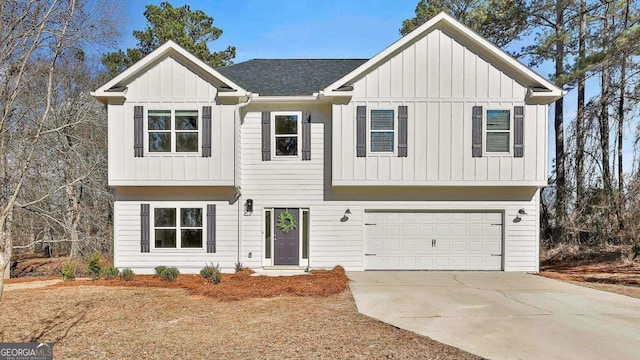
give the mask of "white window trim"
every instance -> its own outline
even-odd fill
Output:
[[[398,142],[398,110],[390,107],[368,107],[366,117],[366,136],[367,152],[367,156],[373,156],[388,157],[397,156]],[[394,117],[394,130],[393,128],[394,137],[393,152],[374,152],[371,148],[372,144],[371,139],[371,132],[388,132],[392,130],[372,130],[371,127],[371,112],[377,110],[388,110],[393,111]]]
[[[149,156],[185,155],[189,156],[200,155],[202,150],[202,116],[201,111],[196,108],[172,108],[169,106],[162,108],[149,108],[145,110],[144,115],[144,155]],[[176,149],[177,142],[176,141],[176,133],[181,132],[197,132],[193,130],[175,130],[175,115],[176,111],[193,111],[197,113],[198,129],[197,131],[198,135],[198,147],[196,152],[177,152]],[[151,152],[149,149],[149,132],[171,132],[171,152]],[[171,130],[149,130],[149,126],[148,119],[149,113],[154,111],[169,111],[171,114]]]
[[[302,111],[278,111],[276,112],[271,112],[271,140],[270,138],[271,143],[272,155],[271,160],[280,160],[301,159],[302,145],[301,143],[302,139],[301,133]],[[297,137],[297,155],[277,155],[276,142],[276,137],[288,137],[293,136],[293,134],[283,135],[276,135],[276,127],[275,120],[276,116],[283,116],[287,116],[294,115],[298,117],[297,126],[297,132],[295,136]]]
[[[181,203],[158,203],[150,205],[149,223],[150,227],[150,243],[152,251],[163,252],[173,252],[177,251],[186,252],[201,252],[206,249],[207,233],[207,213],[206,215],[207,206],[200,203],[195,204]],[[180,226],[180,208],[200,208],[202,212],[202,247],[198,248],[182,248],[181,239]],[[176,248],[157,248],[155,245],[155,208],[172,208],[176,209]],[[193,229],[193,227],[186,227],[183,229]]]
[[[513,157],[514,127],[514,113],[513,108],[505,107],[491,107],[484,109],[484,111],[482,120],[483,124],[483,140],[482,144],[483,146],[483,156],[490,157]],[[502,110],[509,111],[510,116],[509,123],[509,130],[487,130],[487,124],[488,117],[487,115],[488,111],[492,111],[494,110]],[[509,133],[509,143],[507,152],[487,152],[487,132],[500,132]]]

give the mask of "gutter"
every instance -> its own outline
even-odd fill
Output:
[[[241,200],[242,197],[240,179],[236,177],[234,167],[234,187],[236,192],[235,197],[238,206],[237,215],[237,262],[240,263],[242,257],[241,253],[242,226],[243,206]],[[241,131],[241,109],[247,106],[252,102],[253,94],[249,92],[246,93],[247,100],[236,105],[234,111],[234,124],[237,124],[237,131]],[[234,161],[235,159],[235,151],[238,150],[238,164],[233,163],[236,166],[241,166],[240,162],[241,158],[241,149],[239,149],[240,145],[236,143],[241,137],[234,134]],[[241,168],[237,170],[240,172]]]

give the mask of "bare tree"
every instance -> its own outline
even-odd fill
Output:
[[[77,174],[75,179],[53,177],[52,168],[57,147],[50,146],[49,138],[68,126],[56,129],[54,120],[61,109],[61,98],[68,96],[61,87],[63,60],[90,42],[112,41],[117,33],[109,14],[119,7],[106,2],[94,2],[78,0],[19,0],[0,3],[0,16],[2,23],[0,30],[0,177],[4,185],[0,194],[0,274],[4,273],[10,261],[14,242],[13,231],[16,211],[30,210],[62,193],[68,192],[87,175]],[[35,232],[35,218],[23,222],[32,224],[30,231]],[[47,220],[60,224],[65,223],[50,215]],[[0,275],[0,299],[2,295],[3,279]],[[40,166],[46,161],[49,166]],[[71,228],[74,221],[72,215]]]

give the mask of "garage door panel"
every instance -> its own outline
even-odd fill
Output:
[[[365,256],[365,265],[366,269],[409,269],[426,270],[430,269],[449,270],[500,270],[502,266],[502,213],[464,212],[432,212],[380,211],[378,212],[366,212],[365,219],[367,224],[365,232],[365,252],[377,256]]]
[[[383,251],[387,253],[397,252],[401,250],[401,246],[400,242],[396,241],[388,241],[383,243]]]
[[[502,229],[502,227],[500,226],[488,226],[484,228],[485,232],[486,235],[489,236],[501,237]]]
[[[399,236],[400,234],[400,227],[398,226],[385,226],[383,232],[384,236]]]
[[[471,225],[467,226],[467,235],[471,237],[481,237],[485,235],[485,227],[478,225]]]
[[[414,253],[418,250],[417,247],[418,243],[414,242],[403,242],[402,245],[402,251],[405,252]]]
[[[485,216],[485,220],[490,223],[495,224],[502,224],[502,214],[500,213],[486,213]]]
[[[376,242],[370,241],[365,243],[365,251],[366,253],[373,252],[382,252],[383,250],[383,243],[381,242]]]
[[[452,241],[451,244],[451,250],[455,252],[467,252],[467,242],[463,241]]]
[[[434,230],[432,226],[419,226],[418,229],[418,235],[422,237],[431,236],[433,236],[434,232]]]
[[[454,236],[467,236],[467,227],[463,226],[456,225],[451,228],[451,235]]]
[[[466,245],[466,251],[470,252],[471,253],[481,253],[486,250],[485,245],[485,243],[481,241],[469,241],[465,243]]]
[[[413,236],[417,235],[417,229],[414,222],[411,224],[407,224],[406,226],[402,227],[401,232],[403,236],[408,236],[415,237]]]

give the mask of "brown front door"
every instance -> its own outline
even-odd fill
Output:
[[[300,212],[298,208],[274,208],[274,222],[275,226],[274,237],[274,248],[275,252],[274,261],[274,265],[299,265],[299,235],[300,231],[299,214]],[[287,212],[293,216],[295,227],[286,233],[277,225],[281,215]],[[288,224],[289,220],[284,223]]]

